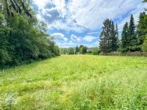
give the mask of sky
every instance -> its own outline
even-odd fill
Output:
[[[99,37],[102,30],[102,28],[104,20],[109,19],[113,20],[114,22],[118,24],[119,34],[119,36],[121,36],[121,32],[123,27],[126,22],[129,22],[130,18],[130,15],[133,14],[136,26],[138,21],[139,13],[144,11],[145,10],[143,9],[147,7],[147,4],[143,3],[142,4],[142,0],[33,0],[33,4],[32,5],[37,14],[36,17],[37,15],[38,20],[45,22],[47,25],[47,29],[49,34],[53,37],[54,37],[54,40],[56,43],[60,48],[67,47],[73,47],[77,46],[84,45],[88,47],[95,47],[99,45]]]

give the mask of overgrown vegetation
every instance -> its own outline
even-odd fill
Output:
[[[104,110],[122,110],[126,109],[133,110],[131,109],[146,110],[147,108],[147,79],[146,81],[147,73],[147,58],[143,57],[127,57],[113,56],[109,57],[103,56],[79,55],[66,55],[42,61],[35,62],[31,64],[3,70],[0,71],[0,109],[3,110],[49,110],[67,110],[65,109],[74,110],[95,110],[99,109]]]
[[[33,11],[31,11],[31,14],[32,18],[29,17],[31,16],[26,15],[26,10],[21,10],[21,14],[12,11],[15,11],[13,10],[8,9],[8,11],[13,12],[13,14],[16,16],[11,16],[7,13],[6,9],[10,6],[6,6],[5,4],[5,0],[4,0],[4,4],[3,1],[0,1],[1,5],[0,6],[0,66],[5,65],[17,65],[28,62],[32,62],[34,60],[48,58],[60,55],[59,50],[59,49],[51,39],[49,35],[47,33],[47,27],[45,23],[41,22],[38,21]],[[31,9],[29,3],[32,3],[28,0],[26,0],[23,2],[27,7],[27,9]],[[14,0],[18,3],[20,3],[20,0]],[[8,4],[7,5],[11,4],[8,1],[10,0],[7,0]],[[22,9],[24,7],[18,7]]]

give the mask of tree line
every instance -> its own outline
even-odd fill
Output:
[[[63,54],[83,54],[90,53],[94,55],[98,55],[99,53],[98,49],[99,51],[98,47],[94,47],[88,48],[87,46],[81,45],[78,47],[79,46],[74,47],[64,48],[60,48],[60,53]],[[89,49],[90,49],[90,50],[89,51]]]
[[[35,60],[41,59],[54,57],[60,55],[60,51],[58,46],[56,46],[54,41],[53,40],[47,32],[47,25],[43,22],[39,22],[37,19],[33,10],[30,11],[32,17],[31,17],[26,14],[26,10],[23,10],[24,7],[18,4],[20,9],[21,9],[21,14],[16,12],[14,9],[9,7],[9,10],[7,10],[7,6],[3,5],[6,4],[2,1],[0,1],[1,5],[0,6],[0,66],[3,65],[18,65],[24,63],[31,62]],[[31,9],[30,4],[31,2],[28,0],[26,0],[22,2],[27,6],[26,9]],[[9,15],[8,11],[14,13],[12,14],[16,16]],[[20,3],[20,0],[14,0],[18,3]],[[10,4],[8,0],[8,4]]]
[[[106,53],[118,51],[123,52],[133,52],[137,51],[142,52],[147,52],[147,14],[145,12],[141,12],[139,16],[139,20],[137,25],[135,25],[134,18],[132,14],[130,17],[130,21],[125,23],[123,27],[122,33],[121,34],[121,38],[119,38],[118,33],[118,28],[116,23],[116,26],[115,26],[113,21],[108,19],[106,19],[103,23],[102,31],[100,35],[100,46],[99,44],[100,51]],[[143,2],[147,2],[146,0]]]
[[[74,47],[64,48],[60,48],[60,53],[63,54],[76,54],[80,53],[81,54],[85,54],[87,52],[87,48],[89,47],[82,45],[81,44],[78,48],[78,46]]]

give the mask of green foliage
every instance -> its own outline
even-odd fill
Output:
[[[14,107],[17,102],[16,96],[17,98],[17,93],[13,91],[9,92],[8,93],[6,92],[4,96],[4,99],[1,104],[2,108],[4,108],[4,110],[12,110],[16,108]]]
[[[68,48],[60,48],[60,53],[63,54],[68,54]]]
[[[123,30],[121,36],[121,44],[119,48],[119,51],[124,52],[131,51],[132,52],[140,50],[139,49],[137,45],[137,39],[135,29],[136,29],[135,26],[133,15],[131,15],[129,25],[128,22],[126,22],[123,28]]]
[[[103,29],[100,35],[100,49],[101,51],[106,53],[109,52],[116,51],[118,47],[118,30],[117,25],[116,23],[116,28],[115,30],[114,23],[114,22],[108,19],[106,19],[103,23],[104,26],[102,27]]]
[[[60,48],[61,55],[62,54],[77,54],[77,51],[76,53],[77,50],[76,51],[77,48],[78,47],[74,48],[76,47],[70,47],[68,48]]]
[[[114,22],[112,22],[112,27],[111,32],[112,36],[111,34],[112,38],[111,36],[112,42],[112,49],[113,53],[115,51],[117,51],[118,47],[118,41],[119,43],[118,36],[118,27],[116,22],[116,27],[114,27]]]
[[[145,39],[145,35],[147,34],[147,29],[146,31],[147,27],[147,14],[146,16],[145,12],[141,13],[140,12],[139,20],[137,28],[138,44],[138,47],[141,52],[143,50],[141,48]]]
[[[80,49],[80,54],[85,54],[87,51],[87,47],[85,46],[81,46]]]
[[[6,64],[12,60],[9,54],[8,55],[8,51],[4,49],[0,49],[0,59],[1,65],[5,65]]]
[[[129,41],[128,44],[129,51],[136,51],[137,39],[136,37],[135,26],[133,15],[131,15],[129,24],[128,29],[128,39],[127,40]]]
[[[71,47],[69,47],[68,50],[68,54],[75,54],[75,48]]]
[[[143,51],[146,52],[147,52],[147,34],[146,36],[143,43],[142,48]]]
[[[76,48],[76,55],[79,51],[79,49],[77,45]]]
[[[99,54],[99,50],[98,47],[93,47],[92,50],[93,55],[98,55]]]
[[[26,14],[28,17],[32,18],[32,16],[30,8],[28,5],[29,3],[30,5],[31,0],[24,0],[26,1],[22,0],[1,0],[0,4],[1,3],[2,3],[6,14],[7,14],[8,17],[16,17],[14,16],[24,14],[22,15]]]
[[[125,110],[123,109],[132,110],[145,110],[147,107],[147,82],[146,78],[147,74],[147,70],[146,66],[147,58],[145,57],[109,56],[78,55],[61,55],[60,57],[44,60],[32,63],[28,65],[22,65],[17,67],[1,70],[0,71],[0,110],[5,110],[3,109],[12,110],[49,110],[47,109],[54,110],[98,110]]]
[[[128,22],[126,22],[123,28],[123,29],[121,37],[121,51],[123,52],[127,51],[128,43],[129,42],[128,39]]]
[[[49,35],[47,33],[47,27],[45,23],[37,21],[37,18],[35,18],[35,15],[33,11],[32,12],[33,18],[30,18],[24,14],[18,15],[20,14],[16,14],[15,17],[10,17],[5,14],[5,10],[1,10],[3,11],[0,11],[0,45],[0,65],[17,65],[21,64],[25,62],[30,62],[33,60],[38,60],[38,59],[54,57],[60,55],[60,53],[59,49],[51,39]],[[30,8],[30,7],[29,3],[27,7]]]

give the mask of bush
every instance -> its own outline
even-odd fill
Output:
[[[9,56],[8,51],[4,50],[5,49],[0,49],[0,61],[2,65],[5,65],[6,63],[11,61],[11,57]]]
[[[146,37],[142,46],[142,50],[145,52],[147,52],[147,34]]]
[[[68,54],[75,54],[75,49],[71,47],[69,48],[68,49]]]
[[[87,51],[87,47],[86,46],[82,46],[80,49],[80,54],[85,54]]]
[[[92,50],[93,55],[98,55],[99,54],[98,51],[98,47],[94,47]]]
[[[147,56],[147,53],[145,52],[126,52],[120,53],[122,52],[117,52],[105,53],[101,52],[100,55],[114,56]]]

